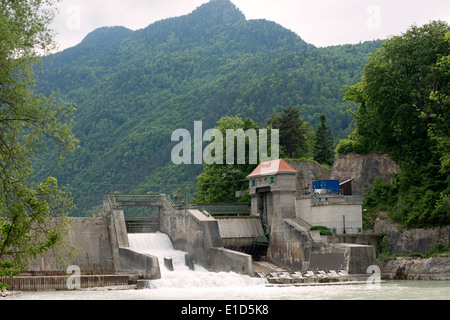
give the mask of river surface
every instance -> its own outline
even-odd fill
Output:
[[[203,287],[172,287],[138,290],[85,291],[60,291],[38,292],[25,292],[5,298],[7,300],[450,300],[450,281],[413,281],[401,280],[399,281],[387,281],[376,287],[371,287],[364,284],[350,285],[339,285],[292,287],[268,287],[264,285],[251,285],[244,282],[227,286]]]
[[[184,261],[185,252],[174,250],[171,242],[167,235],[160,233],[129,235],[130,247],[137,251],[158,256],[160,263],[161,279],[148,281],[146,289],[136,290],[82,290],[38,292],[24,292],[4,298],[6,300],[254,300],[398,300],[450,300],[450,281],[386,281],[375,285],[366,283],[358,284],[307,286],[277,286],[269,285],[266,279],[257,278],[230,272],[210,272],[199,266],[195,265],[195,271],[189,270]],[[163,264],[164,257],[172,257],[174,271],[169,271]]]

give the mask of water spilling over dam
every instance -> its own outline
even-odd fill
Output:
[[[159,262],[161,273],[161,278],[159,279],[145,281],[144,289],[173,288],[195,288],[218,287],[233,287],[265,285],[268,281],[265,279],[251,277],[247,275],[238,274],[234,272],[211,272],[194,262],[194,270],[191,270],[186,264],[185,258],[188,253],[180,250],[175,250],[169,236],[160,232],[154,233],[132,233],[128,234],[130,248],[139,253],[152,255],[157,257]],[[168,258],[172,260],[173,264],[173,271],[168,268],[163,261]]]

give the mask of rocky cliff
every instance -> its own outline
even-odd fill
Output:
[[[331,172],[326,168],[312,161],[287,161],[292,167],[298,171],[297,180],[297,190],[301,190],[305,189],[306,185],[312,186],[312,181],[320,180],[329,179]]]
[[[411,229],[405,229],[388,219],[386,215],[382,212],[376,220],[374,226],[374,234],[380,234],[380,239],[384,244],[382,249],[390,253],[419,253],[424,255],[437,244],[440,243],[447,247],[450,247],[450,226],[422,229],[417,228]],[[417,280],[450,280],[450,257],[448,254],[432,258],[404,257],[398,258],[384,262],[379,262],[383,278],[388,279]]]
[[[389,181],[394,173],[398,172],[400,168],[387,154],[380,154],[374,153],[364,154],[349,153],[345,154],[339,154],[333,165],[331,175],[331,179],[337,179],[342,182],[354,178],[352,187],[353,191],[353,194],[363,194],[366,187],[370,187],[376,177],[381,177],[384,181]]]
[[[422,229],[424,228],[418,228],[406,229],[402,228],[397,224],[388,219],[383,212],[375,221],[373,232],[376,234],[380,234],[386,237],[386,246],[385,250],[391,253],[416,253],[425,254],[437,244],[440,243],[447,247],[450,247],[450,226]]]
[[[380,177],[384,180],[390,180],[393,173],[399,172],[399,166],[386,154],[379,154],[375,153],[363,154],[349,153],[347,154],[339,154],[335,161],[331,171],[315,162],[311,161],[299,161],[289,160],[287,161],[292,167],[298,171],[297,180],[297,190],[303,190],[308,184],[311,188],[312,181],[328,179],[337,179],[342,182],[350,179],[354,179],[352,184],[353,194],[362,195],[366,187],[370,187],[373,181],[376,177]]]

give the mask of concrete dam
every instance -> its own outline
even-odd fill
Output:
[[[142,247],[136,244],[136,238],[141,237],[149,239],[156,235],[165,236],[173,247],[173,253],[177,251],[189,256],[198,269],[215,272],[226,271],[253,277],[255,273],[251,255],[225,248],[220,234],[218,220],[204,210],[184,208],[178,208],[166,194],[122,195],[113,194],[105,198],[103,211],[90,218],[70,218],[71,226],[68,236],[69,244],[75,247],[75,255],[67,257],[65,264],[58,260],[56,256],[65,252],[49,252],[30,262],[28,269],[19,276],[12,279],[0,279],[7,284],[11,290],[66,290],[67,264],[78,267],[81,274],[81,287],[117,285],[125,285],[140,279],[154,280],[160,279],[164,270],[161,257],[143,252]],[[157,213],[148,218],[125,218],[123,208],[128,206],[139,207],[158,207]],[[172,262],[179,266],[178,259]]]
[[[12,289],[25,290],[66,289],[64,281],[51,285],[41,284],[48,280],[36,280],[47,277],[67,279],[67,265],[74,265],[80,268],[81,287],[127,284],[132,281],[161,279],[165,272],[164,257],[149,253],[136,243],[137,239],[144,237],[147,241],[156,235],[167,238],[173,251],[183,252],[184,258],[171,258],[175,274],[182,265],[182,271],[193,263],[198,270],[206,270],[210,272],[230,272],[252,277],[258,276],[278,282],[282,273],[285,280],[296,274],[298,282],[307,279],[328,280],[339,275],[367,275],[368,266],[376,264],[375,254],[376,236],[363,234],[361,224],[361,204],[358,199],[340,194],[331,194],[325,190],[299,194],[296,182],[297,171],[281,159],[268,165],[263,163],[249,176],[251,207],[247,212],[236,207],[230,211],[231,206],[209,205],[176,205],[168,195],[154,193],[135,195],[112,194],[104,198],[103,211],[90,218],[70,218],[72,223],[68,236],[69,243],[76,248],[76,255],[68,257],[65,264],[61,264],[50,251],[38,257],[21,276],[35,278],[26,283],[18,277],[14,280],[3,279]],[[130,207],[151,207],[152,214],[145,218],[125,218],[123,208]],[[334,232],[330,235],[323,235],[312,227],[318,224],[323,225]]]

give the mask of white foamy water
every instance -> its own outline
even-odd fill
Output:
[[[190,270],[185,263],[185,258],[186,252],[174,249],[170,239],[166,234],[158,232],[156,233],[132,234],[128,234],[130,248],[138,252],[152,255],[158,257],[161,273],[161,279],[148,281],[148,288],[154,289],[163,288],[194,288],[227,287],[256,286],[263,286],[268,283],[266,279],[256,278],[231,272],[210,272],[201,266],[196,264],[194,266],[194,271]],[[174,271],[168,270],[164,264],[164,257],[172,258]]]

